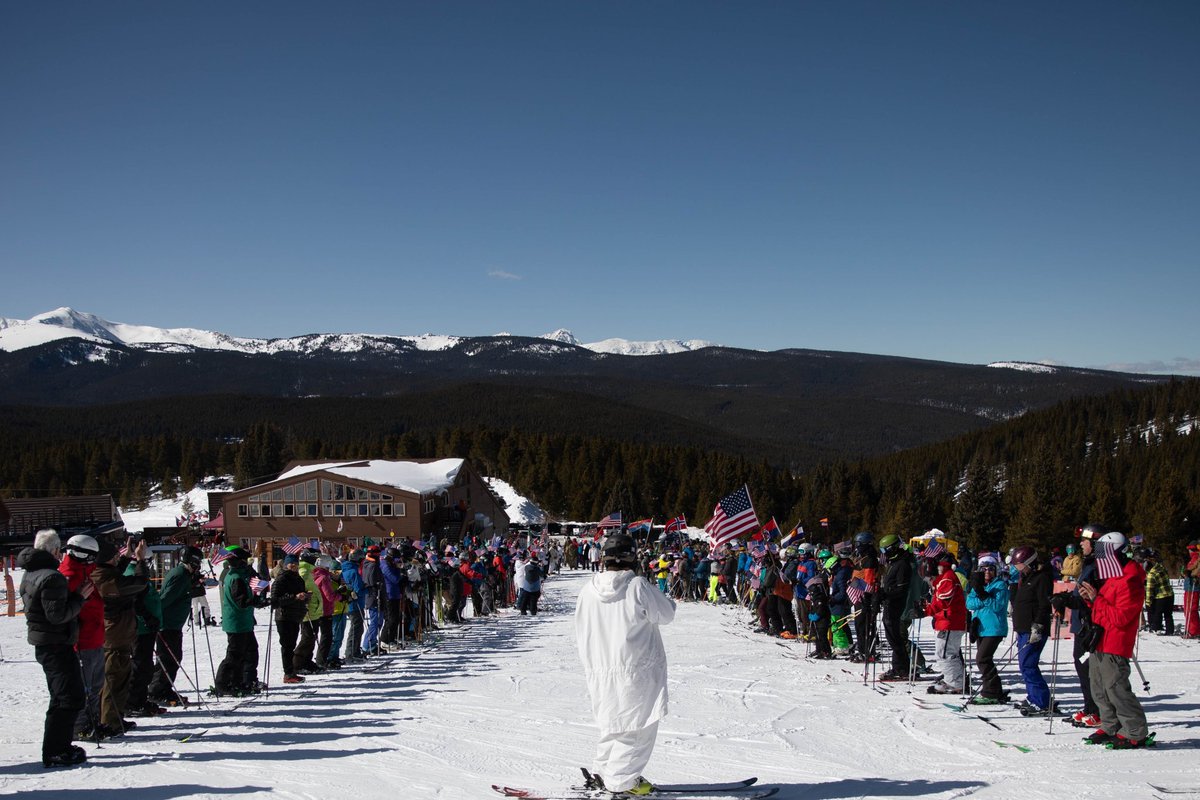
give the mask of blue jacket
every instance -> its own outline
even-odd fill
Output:
[[[366,589],[361,576],[358,565],[347,558],[342,562],[341,571],[343,582],[357,597],[348,602],[348,611],[363,611]]]
[[[996,577],[984,587],[985,596],[980,597],[972,587],[966,594],[966,604],[968,609],[979,623],[978,636],[997,637],[1007,636],[1008,630],[1008,607],[1009,589],[1007,584],[1002,578]]]
[[[394,565],[390,558],[384,557],[380,561],[380,566],[384,581],[384,588],[387,600],[398,600],[403,599],[404,594],[403,590],[406,583],[403,569]]]
[[[838,565],[833,569],[829,600],[831,615],[844,616],[850,613],[851,604],[846,591],[849,583],[852,579],[854,568],[849,565],[844,566]]]
[[[811,558],[802,558],[798,565],[796,578],[794,582],[793,589],[794,598],[802,600],[808,599],[808,592],[806,586],[807,581],[816,576],[817,572],[817,564],[815,559]]]

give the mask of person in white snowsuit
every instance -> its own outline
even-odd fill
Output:
[[[674,620],[676,602],[635,572],[635,547],[631,537],[621,532],[609,536],[604,548],[605,571],[594,575],[579,594],[576,610],[577,643],[600,736],[593,769],[608,791],[646,794],[654,789],[641,775],[652,754],[659,722],[667,713],[668,701],[666,654],[658,627]]]

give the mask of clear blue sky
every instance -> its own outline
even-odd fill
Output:
[[[697,338],[752,348],[813,347],[981,363],[1006,358],[1200,373],[1197,291],[1200,280],[1200,3],[618,2],[14,2],[0,6],[0,316],[22,318],[66,304],[116,321],[274,338],[318,331],[534,335],[569,326],[581,340]]]

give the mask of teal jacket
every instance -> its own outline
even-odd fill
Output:
[[[1008,632],[1008,611],[1009,589],[1007,583],[1001,578],[997,577],[984,587],[984,595],[980,595],[975,587],[968,590],[966,597],[967,608],[978,623],[978,635],[985,637],[1005,637]]]

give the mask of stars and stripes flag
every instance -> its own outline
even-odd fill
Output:
[[[224,549],[220,549],[210,557],[210,564],[214,566],[233,557],[232,554]]]
[[[687,522],[685,516],[681,515],[672,519],[667,522],[664,531],[666,533],[677,531],[680,531],[687,527]]]
[[[1097,542],[1095,563],[1098,577],[1103,580],[1119,577],[1123,574],[1123,566],[1115,550],[1109,542]]]
[[[619,528],[622,523],[622,511],[616,511],[603,518],[599,523],[598,527],[602,529],[607,528]]]
[[[249,580],[249,586],[252,592],[257,593],[268,590],[272,581],[267,580],[265,581],[256,576],[252,576]]]
[[[705,526],[705,530],[709,535],[714,547],[727,543],[741,535],[756,529],[759,525],[747,487],[743,485],[740,489],[721,499],[714,508],[713,517]]]
[[[933,559],[946,552],[946,548],[938,541],[935,539],[928,544],[922,552],[921,557],[925,559]]]
[[[780,547],[783,548],[793,545],[798,541],[804,538],[805,534],[802,524],[797,524],[779,543]]]
[[[320,539],[314,538],[310,540],[308,547],[309,549],[319,551],[321,550]]]
[[[860,578],[856,578],[849,583],[846,590],[847,596],[853,606],[861,603],[864,596],[867,592],[868,587],[864,579]]]
[[[282,547],[283,553],[291,555],[297,555],[307,548],[302,541],[296,536],[292,536]]]

